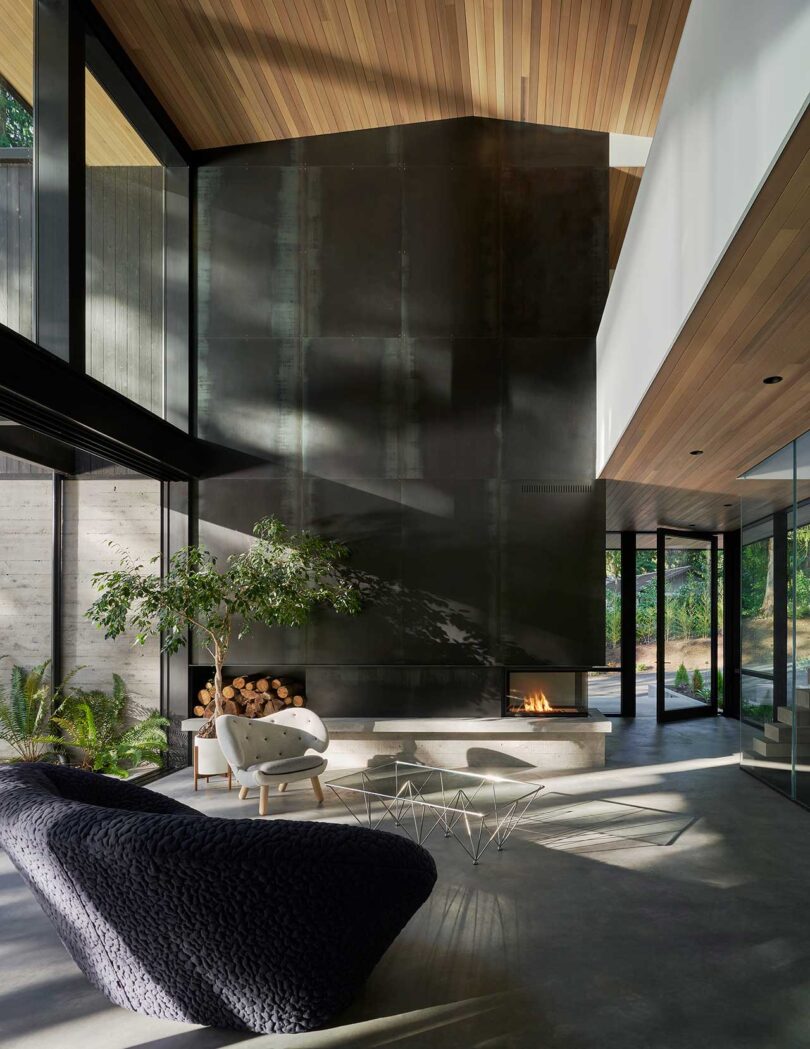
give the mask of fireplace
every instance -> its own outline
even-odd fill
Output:
[[[588,716],[588,670],[540,668],[521,670],[507,670],[506,675],[506,685],[502,712],[504,717],[541,718],[568,718]]]

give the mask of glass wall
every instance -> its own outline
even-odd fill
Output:
[[[12,5],[4,5],[4,23],[0,31],[0,323],[31,339],[33,331],[33,210],[32,201],[33,179],[32,147],[33,143],[33,5],[31,0],[18,0]]]
[[[164,415],[164,326],[165,300],[164,262],[165,234],[164,211],[164,169],[89,71],[86,76],[86,358],[88,374],[158,415]]]
[[[636,693],[637,716],[656,716],[657,629],[657,599],[656,578],[657,556],[656,546],[657,538],[655,533],[637,533],[636,540]]]
[[[741,750],[743,767],[794,799],[810,805],[810,432],[784,448],[747,473],[742,506],[741,601]]]
[[[619,671],[621,666],[621,569],[620,532],[606,534],[605,571],[605,666],[612,668],[609,673],[593,672],[589,674],[589,705],[605,715],[619,715],[621,711],[621,683]]]

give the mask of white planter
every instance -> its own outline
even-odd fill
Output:
[[[221,749],[217,737],[200,739],[197,735],[194,740],[195,752],[195,758],[194,769],[197,777],[203,777],[228,774],[229,766]]]

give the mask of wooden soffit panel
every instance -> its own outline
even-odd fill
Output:
[[[735,480],[743,473],[810,428],[810,119],[807,110],[782,152],[602,473],[612,482],[613,527],[652,527],[675,514],[700,526],[714,526],[727,504],[752,493],[750,482]],[[774,485],[774,500],[784,499],[784,486]],[[763,384],[764,377],[783,376],[778,384]]]
[[[463,116],[481,116],[647,136],[653,134],[690,0],[171,0],[96,0],[97,8],[192,147],[207,148]]]
[[[92,166],[155,166],[158,162],[104,90],[88,71],[86,75],[86,163]],[[0,75],[28,105],[33,105],[33,6],[30,0],[0,0]]]

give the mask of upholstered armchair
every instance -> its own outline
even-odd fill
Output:
[[[217,736],[222,750],[240,787],[239,798],[245,800],[251,787],[259,787],[259,816],[268,815],[269,788],[276,787],[282,792],[290,782],[309,779],[318,802],[324,801],[318,776],[326,769],[327,760],[320,756],[327,748],[329,738],[327,728],[318,716],[306,708],[291,708],[257,719],[222,714],[217,720]]]
[[[406,838],[364,828],[308,821],[210,818],[160,793],[102,775],[55,765],[22,764],[0,767],[0,843],[55,926],[64,945],[87,978],[117,1005],[146,1015],[189,1023],[270,1033],[302,1032],[324,1025],[348,1005],[386,949],[434,889],[436,867],[428,852]],[[295,887],[295,891],[260,890],[271,885]]]

